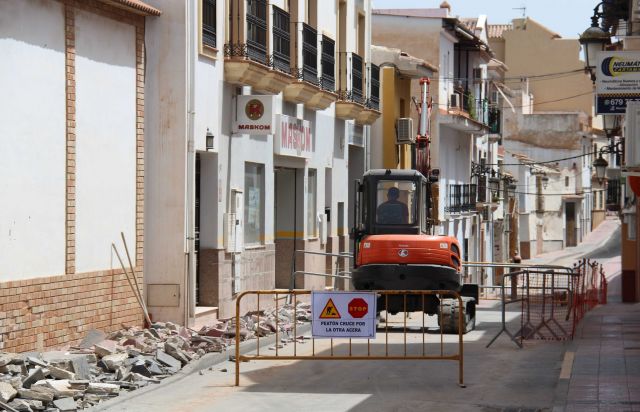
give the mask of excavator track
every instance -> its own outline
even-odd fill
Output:
[[[438,323],[443,333],[458,334],[459,332],[459,304],[458,300],[449,298],[450,299],[442,299],[440,306],[440,313],[438,316]],[[475,329],[476,317],[476,300],[472,297],[463,296],[462,299],[463,303],[462,307],[463,313],[463,335]]]

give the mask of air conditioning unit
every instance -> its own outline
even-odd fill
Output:
[[[411,118],[398,118],[396,124],[396,144],[410,144],[415,142],[415,135],[413,131],[413,122]]]
[[[450,107],[453,108],[460,109],[462,106],[461,95],[458,93],[452,93],[450,97]]]

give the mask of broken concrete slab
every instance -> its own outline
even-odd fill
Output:
[[[113,354],[104,356],[101,360],[109,371],[116,371],[118,367],[122,365],[129,357],[129,353],[115,353]]]
[[[106,383],[90,382],[86,392],[92,394],[104,394],[108,395],[113,394],[119,394],[120,386],[113,384]]]
[[[8,364],[4,366],[0,366],[0,373],[11,374],[21,374],[25,371],[23,371],[23,365],[18,365]]]
[[[43,368],[39,367],[38,367],[34,369],[29,373],[29,374],[22,382],[22,386],[25,388],[29,389],[33,383],[42,380],[47,376],[44,372]]]
[[[186,365],[189,361],[185,353],[175,344],[167,341],[164,346],[164,351],[169,355],[181,362],[181,365]]]
[[[105,340],[107,335],[102,331],[93,329],[94,330],[90,330],[77,347],[84,349],[89,349],[95,345]]]
[[[0,382],[0,400],[4,402],[9,402],[14,399],[17,395],[18,393],[16,389],[10,384],[6,382]]]
[[[59,409],[60,412],[73,412],[77,411],[77,405],[76,401],[72,398],[61,398],[53,401],[54,406]]]
[[[78,357],[72,359],[72,364],[74,373],[76,378],[82,380],[89,379],[91,375],[90,370],[89,363],[86,357]]]
[[[24,399],[37,400],[47,403],[48,402],[52,402],[54,398],[54,392],[46,392],[29,389],[21,389],[18,391],[20,398]]]
[[[156,354],[156,360],[161,363],[165,365],[168,369],[176,372],[181,369],[181,362],[160,349],[157,349]]]
[[[49,369],[49,375],[57,379],[64,379],[71,380],[75,379],[75,374],[64,369],[53,366],[49,366],[48,371]]]
[[[39,366],[44,368],[48,367],[48,363],[44,361],[38,355],[36,356],[27,356],[26,361],[33,365]]]
[[[118,346],[116,341],[110,340],[104,340],[94,345],[94,351],[98,357],[102,357],[113,354],[117,352],[117,348]]]
[[[18,355],[14,353],[0,353],[0,366],[4,366],[9,364],[14,363],[14,360]]]

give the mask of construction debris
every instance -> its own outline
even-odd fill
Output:
[[[149,329],[130,327],[108,334],[95,330],[89,331],[82,341],[65,351],[26,354],[0,353],[0,410],[27,412],[46,411],[71,412],[88,408],[100,402],[148,385],[158,383],[176,373],[186,365],[210,352],[222,352],[229,346],[235,344],[236,334],[236,319],[217,320],[218,321],[197,331],[169,322],[154,322]],[[276,323],[280,338],[279,347],[293,341],[292,332],[294,323],[308,322],[311,318],[310,304],[298,303],[295,313],[292,305],[285,305],[278,309],[251,313],[240,318],[239,338],[244,340],[267,336],[276,333]]]

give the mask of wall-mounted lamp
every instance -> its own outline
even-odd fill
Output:
[[[611,138],[613,136],[619,131],[620,127],[620,116],[616,115],[602,115],[603,121],[603,130],[607,138]]]
[[[212,132],[207,128],[206,139],[206,149],[207,151],[215,149],[214,148],[214,136]]]
[[[590,27],[585,30],[579,37],[579,43],[584,47],[585,53],[585,71],[590,73],[592,82],[595,83],[596,78],[594,69],[595,69],[597,62],[597,56],[600,51],[604,51],[606,45],[610,43],[610,35],[599,27],[598,21],[603,14],[597,10],[602,5],[602,1],[594,9],[594,14],[591,18],[592,22]]]
[[[544,189],[546,189],[548,185],[549,181],[549,177],[545,175],[544,174],[541,178],[542,184]]]
[[[613,139],[610,144],[601,148],[599,151],[599,156],[592,164],[595,169],[596,173],[596,177],[601,184],[605,180],[606,170],[608,166],[608,162],[604,159],[603,154],[609,153],[619,155],[623,155],[624,150],[623,148],[622,141],[615,142]]]

